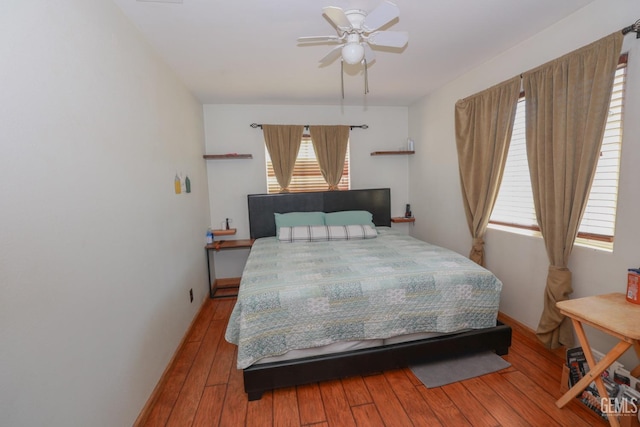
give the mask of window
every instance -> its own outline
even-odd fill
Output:
[[[620,158],[622,138],[622,115],[626,74],[626,56],[624,56],[616,72],[614,84],[602,147],[586,209],[579,228],[578,239],[582,243],[611,249],[614,237]],[[526,152],[525,107],[524,97],[522,96],[517,105],[514,127],[502,182],[490,221],[494,225],[539,231],[536,219]]]
[[[315,155],[311,139],[308,135],[303,135],[303,137],[294,168],[293,175],[289,187],[289,192],[301,192],[324,191],[328,190],[328,185],[323,177]],[[267,180],[268,194],[279,193],[280,187],[275,176],[272,163],[268,151],[265,146],[266,158]],[[349,161],[349,144],[347,147],[342,177],[338,185],[339,190],[350,190]]]

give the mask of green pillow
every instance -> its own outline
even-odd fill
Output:
[[[280,227],[288,227],[312,225],[325,225],[325,212],[291,212],[289,213],[274,213],[276,230],[276,236],[279,236]]]
[[[366,211],[360,211],[355,210],[351,211],[344,211],[328,213],[325,214],[325,225],[370,225],[375,228],[375,226],[372,220],[373,216],[370,212]]]

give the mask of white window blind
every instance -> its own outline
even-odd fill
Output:
[[[595,240],[613,242],[615,225],[622,133],[622,123],[626,69],[626,61],[619,66],[616,72],[614,84],[601,152],[586,209],[579,230],[578,237]],[[494,209],[491,216],[491,223],[535,230],[539,230],[536,219],[526,153],[525,102],[523,96],[518,102],[513,132],[502,182]]]
[[[303,136],[300,148],[289,187],[289,192],[300,192],[323,191],[328,190],[328,185],[323,177],[318,164],[310,136]],[[276,179],[271,160],[268,151],[265,146],[266,160],[268,194],[279,193],[280,187]],[[348,143],[343,170],[342,177],[338,185],[339,190],[347,190],[350,188],[349,165],[349,145]]]

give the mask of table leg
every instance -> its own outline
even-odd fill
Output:
[[[631,375],[637,378],[640,377],[640,365],[638,365],[632,370],[631,371]],[[636,341],[634,343],[634,348],[637,356],[640,358],[640,342]]]
[[[580,322],[576,320],[572,319],[573,324],[584,352],[590,368],[589,372],[568,391],[555,403],[557,407],[562,408],[585,389],[594,380],[601,396],[608,397],[605,387],[600,376],[603,372],[627,350],[631,347],[631,343],[625,341],[621,341],[608,353],[604,356],[600,362],[596,364],[590,349],[586,335]],[[609,415],[609,421],[612,426],[619,427],[618,417]]]
[[[595,359],[593,355],[584,330],[580,322],[574,319],[572,319],[576,333],[582,346],[588,366],[597,366]],[[594,379],[595,384],[601,399],[610,397],[603,382],[600,371]],[[618,416],[607,412],[607,417],[612,427],[619,427]],[[602,372],[608,368],[617,358],[616,356],[614,359],[607,363]]]

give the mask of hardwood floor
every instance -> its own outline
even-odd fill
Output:
[[[249,402],[243,388],[242,372],[235,368],[236,347],[226,342],[224,336],[227,321],[236,298],[206,300],[175,359],[155,393],[155,399],[139,417],[137,425],[144,426],[384,426],[602,426],[609,425],[575,399],[562,409],[555,407],[555,401],[561,396],[560,381],[563,361],[562,352],[546,350],[529,331],[502,315],[501,320],[513,327],[513,342],[508,355],[503,357],[513,366],[499,372],[436,388],[427,388],[407,369],[387,371],[381,373],[276,390],[264,394],[262,400]]]

